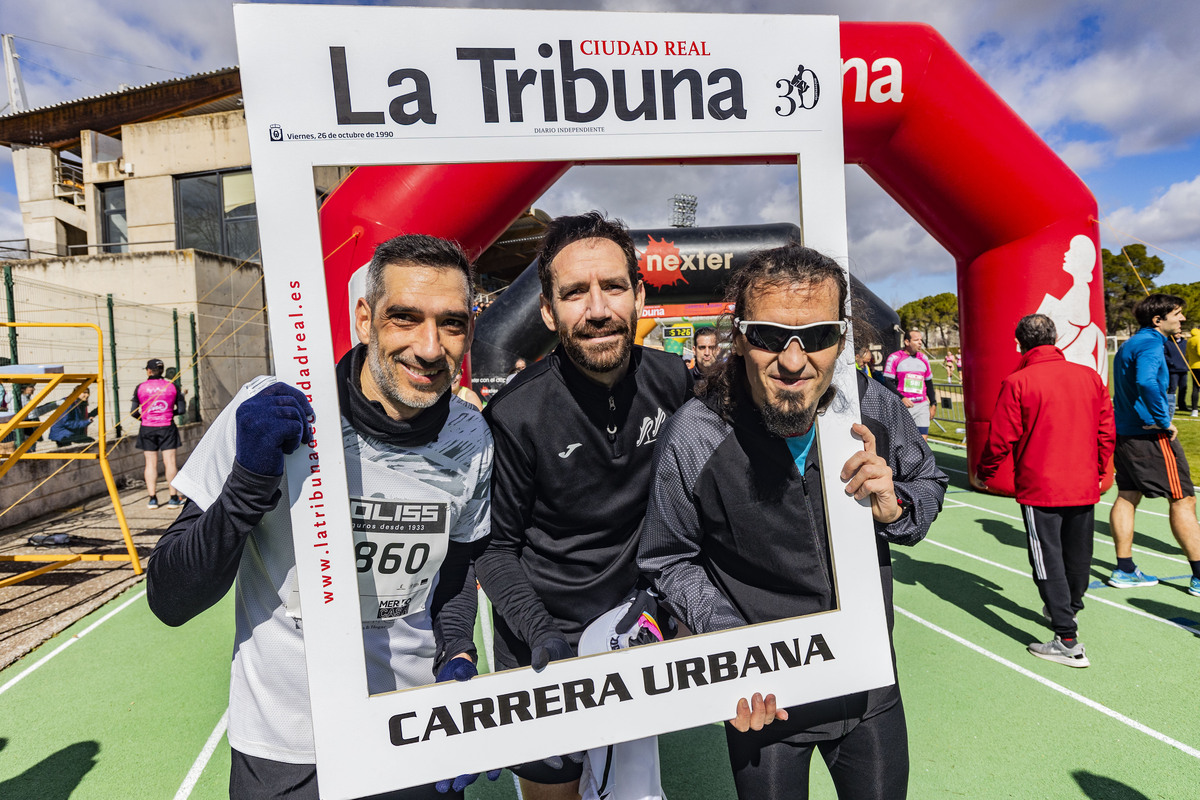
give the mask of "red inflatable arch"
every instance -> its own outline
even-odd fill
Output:
[[[969,469],[974,472],[1001,380],[1019,363],[1013,332],[1019,317],[1037,311],[1050,314],[1058,325],[1061,345],[1071,358],[1106,373],[1102,283],[1098,254],[1097,206],[1087,187],[931,27],[917,24],[841,23],[846,163],[858,163],[957,259]],[[335,345],[339,354],[349,347],[348,320],[337,316],[348,307],[347,278],[367,261],[376,244],[402,232],[419,231],[458,239],[475,255],[487,248],[508,225],[572,165],[564,162],[368,167],[355,170],[322,207],[321,222]],[[991,481],[991,491],[1013,493],[1011,467]]]

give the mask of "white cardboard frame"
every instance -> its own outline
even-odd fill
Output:
[[[290,384],[308,380],[317,421],[316,442],[287,460],[316,749],[323,798],[350,798],[713,722],[730,717],[739,698],[773,691],[786,706],[892,684],[894,679],[869,506],[847,497],[837,476],[842,463],[862,445],[848,433],[858,414],[851,342],[839,358],[835,379],[842,399],[819,420],[820,448],[839,606],[836,611],[552,664],[539,675],[526,668],[377,696],[368,696],[349,515],[315,517],[311,467],[319,464],[324,509],[348,507],[330,327],[312,168],[318,165],[560,160],[645,159],[796,154],[801,174],[801,214],[806,244],[847,263],[838,21],[836,17],[670,14],[264,5],[236,5],[235,18],[255,184],[272,342],[279,377]],[[612,85],[614,69],[735,70],[740,77],[745,117],[689,119],[686,98],[679,119],[620,121],[611,108],[589,125],[603,131],[568,130],[570,123],[533,122],[541,108],[531,92],[524,123],[502,120],[485,124],[480,62],[457,60],[456,47],[513,47],[517,58],[499,66],[563,70],[557,50],[563,40],[571,41],[575,69],[596,68]],[[354,110],[384,110],[406,87],[388,87],[387,76],[399,68],[419,68],[430,77],[436,124],[337,125],[329,47],[344,47]],[[742,677],[650,695],[642,681],[646,669],[662,680],[673,663],[731,653],[740,665],[759,648],[772,662],[772,642],[799,648],[808,663],[767,673],[753,669]],[[462,704],[524,692],[546,715],[450,735],[437,723],[449,716],[460,727]],[[610,689],[603,705],[568,710],[561,686],[585,679]],[[654,56],[588,56],[584,41],[627,41],[631,30]],[[806,95],[786,89],[803,63]],[[834,658],[808,653],[818,635]],[[306,321],[306,340],[296,341],[293,315]],[[797,97],[811,107],[781,115]],[[813,84],[820,82],[826,95],[813,105]],[[538,46],[549,43],[554,57],[538,57]],[[631,80],[631,101],[641,99],[637,80]],[[706,93],[733,86],[726,78]]]

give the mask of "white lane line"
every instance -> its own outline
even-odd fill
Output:
[[[495,672],[495,667],[492,650],[493,646],[493,636],[490,601],[480,586],[478,590],[478,604],[486,659],[489,672]]]
[[[1169,514],[1147,510],[1139,507],[1136,513],[1156,516],[1169,519]],[[1099,505],[1111,507],[1113,504],[1109,502],[1099,501]]]
[[[946,498],[945,503],[955,503],[957,507],[964,507],[977,510],[1023,523],[1021,518],[983,507],[966,503],[954,498]],[[1132,547],[1133,552],[1139,554],[1157,558],[1185,565],[1189,564],[1186,560],[1138,547]],[[1094,540],[1103,544],[1112,544],[1112,538],[1096,535]]]
[[[1139,609],[1121,604],[1092,593],[1087,595],[1088,600],[1108,605],[1123,611],[1137,615],[1153,621],[1169,625],[1199,636],[1200,630],[1146,612]],[[926,538],[923,542],[943,548],[960,555],[971,558],[991,566],[1025,577],[1032,579],[1030,573],[982,557],[974,554],[931,539]]]
[[[934,624],[896,605],[895,611],[932,630],[943,635],[960,644],[1047,687],[1083,704],[1163,743],[1169,745],[1194,758],[1200,759],[1200,751],[1153,729],[1114,710],[1014,663]]]
[[[945,472],[951,472],[964,475],[969,475],[969,473],[965,471],[951,468],[942,465],[938,465],[939,469]]]
[[[228,708],[223,713],[202,749],[196,758],[179,789],[175,795],[173,800],[187,800],[215,751],[227,728]]]
[[[106,614],[79,633],[64,642],[58,647],[34,663],[27,669],[1,686],[0,691],[1,695],[70,646],[130,605],[145,596],[145,589],[127,600],[119,606]]]

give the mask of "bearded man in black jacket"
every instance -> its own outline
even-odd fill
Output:
[[[634,596],[633,618],[643,611],[656,615],[644,590],[639,596],[639,573],[635,560],[639,529],[645,509],[654,447],[664,421],[691,396],[691,380],[684,362],[676,356],[634,345],[634,337],[645,295],[633,243],[623,223],[593,213],[557,218],[549,225],[539,256],[542,321],[559,336],[560,344],[550,355],[521,372],[493,398],[484,411],[495,440],[492,493],[492,536],[476,563],[477,577],[495,608],[495,656],[498,670],[530,665],[539,670],[551,660],[575,656],[580,636],[590,622]],[[552,800],[577,797],[581,766],[567,760],[555,769],[540,762],[515,767],[526,800]]]

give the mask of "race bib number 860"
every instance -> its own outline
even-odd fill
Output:
[[[386,624],[390,620],[420,613],[425,609],[434,579],[446,555],[448,539],[448,503],[410,502],[379,498],[351,498],[350,509],[360,593],[361,612],[364,623]]]

